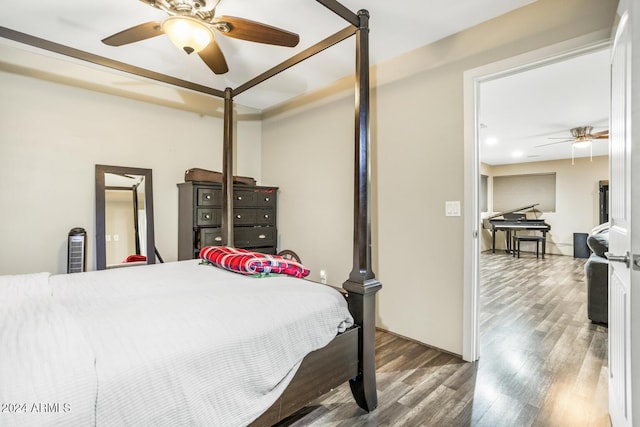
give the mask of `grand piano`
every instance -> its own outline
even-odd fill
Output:
[[[485,228],[491,229],[492,237],[492,252],[495,253],[495,249],[496,233],[503,230],[506,234],[506,241],[507,253],[511,252],[512,233],[513,234],[520,230],[534,230],[542,232],[543,237],[546,237],[546,233],[552,229],[550,225],[546,223],[544,219],[534,218],[536,219],[528,219],[525,214],[539,204],[533,204],[527,206],[495,214],[489,217],[484,220]],[[542,254],[546,253],[546,238],[543,245]]]

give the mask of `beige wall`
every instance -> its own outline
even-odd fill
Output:
[[[533,162],[495,166],[483,165],[483,173],[489,176],[489,190],[491,194],[491,184],[493,176],[545,173],[556,172],[556,212],[544,212],[541,216],[551,226],[551,230],[547,235],[547,252],[562,255],[573,255],[573,233],[587,233],[594,227],[599,224],[599,181],[609,179],[609,171],[608,156],[596,156],[591,162],[589,158],[577,158],[574,165],[571,164],[571,159],[541,162]],[[482,241],[482,250],[491,249],[491,233],[487,230],[483,230]],[[502,233],[498,233],[496,246],[504,249],[504,239]]]
[[[311,279],[319,280],[319,269],[326,270],[328,283],[340,284],[346,279],[351,267],[353,194],[353,145],[344,138],[344,134],[353,134],[353,115],[343,113],[354,105],[352,101],[345,99],[336,103],[301,113],[283,120],[276,118],[263,123],[263,140],[270,141],[263,149],[262,169],[264,185],[279,186],[278,224],[280,237],[279,248],[294,250],[311,270]],[[318,130],[319,118],[324,123]]]
[[[39,271],[66,272],[67,234],[72,227],[85,227],[88,237],[88,269],[95,269],[95,231],[94,164],[152,168],[155,217],[155,235],[157,248],[166,261],[177,260],[177,183],[183,181],[185,169],[193,167],[221,170],[222,140],[222,123],[220,119],[50,82],[9,72],[0,72],[0,235],[0,274],[13,274]],[[236,174],[260,177],[260,152],[261,122],[241,122],[236,133],[238,140]]]
[[[390,63],[377,67],[372,74],[381,85],[372,94],[371,143],[376,153],[372,162],[374,269],[384,286],[378,297],[378,326],[455,353],[462,353],[463,259],[464,255],[463,217],[444,217],[445,200],[463,200],[464,144],[463,74],[466,70],[599,30],[608,35],[614,16],[617,2],[612,0],[541,0],[531,5],[415,51]],[[346,279],[349,271],[352,220],[351,171],[353,136],[353,97],[346,98],[316,106],[308,105],[279,116],[269,116],[263,123],[263,180],[281,188],[280,225],[283,246],[298,250],[317,278],[319,268],[327,269],[329,282],[339,284]]]

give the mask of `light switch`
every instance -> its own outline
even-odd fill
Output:
[[[446,201],[445,204],[445,215],[448,216],[459,216],[461,215],[460,210],[460,201]]]

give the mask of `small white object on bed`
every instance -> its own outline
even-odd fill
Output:
[[[252,278],[222,270],[191,260],[178,262],[119,269],[38,278],[46,292],[17,303],[0,305],[0,403],[16,401],[69,403],[70,411],[51,414],[51,421],[102,425],[196,425],[241,426],[250,423],[273,404],[292,379],[305,355],[328,344],[338,333],[354,323],[344,298],[333,288],[291,277]],[[34,414],[0,413],[0,425],[31,425],[39,419]],[[19,379],[22,387],[12,387],[12,377]],[[24,364],[22,357],[28,357],[28,366]],[[28,325],[25,335],[21,324]]]

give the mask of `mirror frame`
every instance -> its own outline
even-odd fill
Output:
[[[139,175],[144,176],[145,184],[145,211],[147,231],[146,234],[147,264],[155,264],[154,218],[153,211],[152,170],[150,169],[103,165],[95,164],[96,211],[96,270],[103,270],[107,268],[106,261],[106,242],[105,195],[105,173]]]

